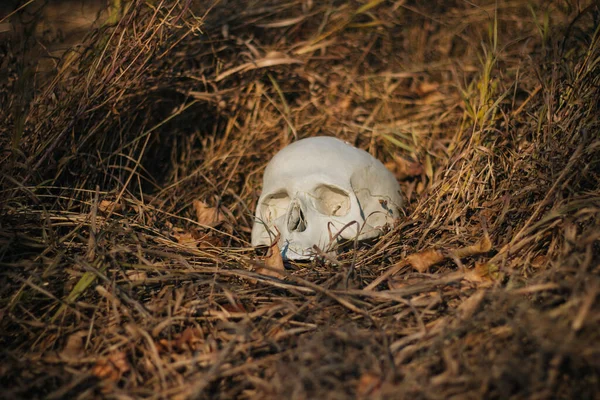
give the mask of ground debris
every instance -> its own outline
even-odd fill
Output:
[[[83,357],[84,353],[84,339],[89,333],[85,331],[78,331],[68,336],[67,340],[63,349],[59,353],[59,357],[67,361],[77,360]]]
[[[120,350],[98,360],[92,369],[92,374],[102,380],[113,383],[119,381],[124,374],[130,370],[130,366],[125,353]]]
[[[285,270],[285,268],[282,256],[277,242],[274,242],[269,248],[265,257],[261,258],[261,262],[265,265],[256,267],[256,272],[266,275],[275,277],[279,278],[283,278],[285,276],[280,272]]]
[[[193,202],[193,206],[196,216],[196,220],[200,225],[210,227],[215,227],[222,223],[225,219],[224,215],[220,212],[218,208],[214,207],[210,207],[202,201],[196,199]]]

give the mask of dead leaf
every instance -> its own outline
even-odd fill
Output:
[[[485,296],[486,290],[479,290],[472,295],[461,303],[457,310],[459,317],[464,320],[468,319],[473,316],[482,302]]]
[[[423,96],[431,93],[438,90],[439,88],[439,83],[435,82],[421,82],[416,86],[415,91],[419,96]]]
[[[188,350],[195,351],[199,349],[204,342],[203,338],[202,333],[198,328],[194,327],[187,327],[181,334],[177,339],[175,343],[176,348],[183,351]]]
[[[130,270],[126,272],[127,277],[132,281],[134,282],[139,281],[145,281],[147,278],[147,273],[143,271],[131,270]]]
[[[67,361],[81,358],[84,354],[84,343],[83,338],[87,336],[88,332],[85,330],[80,330],[70,335],[67,339],[65,346],[59,354],[60,358]]]
[[[491,241],[488,235],[486,233],[481,240],[475,244],[461,248],[448,250],[444,251],[432,249],[423,251],[406,257],[406,259],[416,270],[422,273],[428,270],[428,268],[443,261],[447,258],[454,257],[460,259],[477,255],[490,251],[492,247]]]
[[[468,246],[454,250],[453,253],[456,257],[460,258],[464,258],[480,254],[485,253],[491,250],[492,246],[491,240],[488,235],[484,235],[484,237],[480,241],[473,245]]]
[[[548,257],[547,257],[543,255],[537,255],[531,262],[531,266],[534,268],[541,268],[547,264],[548,262]]]
[[[130,371],[130,366],[127,360],[126,354],[123,352],[115,352],[106,357],[99,359],[92,369],[92,374],[102,380],[113,382],[117,382],[122,376],[126,372]]]
[[[443,261],[445,257],[441,250],[426,250],[421,252],[407,256],[407,260],[418,272],[422,273],[428,270],[432,266]]]
[[[196,219],[199,224],[205,226],[214,227],[220,224],[225,220],[224,215],[220,213],[218,209],[214,207],[210,207],[202,201],[198,200],[194,200],[193,205],[196,215]]]
[[[96,292],[106,299],[111,302],[116,306],[120,306],[121,304],[121,300],[112,293],[102,286],[98,284],[95,288]]]
[[[349,110],[352,104],[353,100],[353,96],[350,94],[348,95],[344,95],[339,98],[338,101],[329,108],[329,111],[336,115],[343,114]]]
[[[415,177],[422,175],[424,171],[423,167],[420,163],[408,160],[401,156],[395,154],[394,160],[385,164],[386,167],[392,172],[393,172],[397,179],[404,180],[408,178]]]
[[[388,288],[391,290],[395,290],[404,288],[409,287],[415,284],[418,284],[422,282],[422,278],[407,278],[403,276],[401,277],[393,277],[389,279],[388,278],[387,284],[388,282]]]
[[[419,100],[424,104],[431,104],[440,102],[447,98],[440,92],[432,92],[430,93],[425,95]]]
[[[224,245],[222,238],[222,237],[214,235],[211,234],[216,232],[211,232],[201,236],[198,240],[198,247],[202,249],[205,249],[219,247],[223,247]]]
[[[500,278],[500,273],[497,265],[485,262],[486,263],[476,263],[474,269],[468,270],[465,274],[465,279],[470,282],[477,283],[492,282]]]
[[[280,325],[276,325],[267,332],[266,336],[273,339],[278,340],[284,333],[284,331]]]
[[[504,326],[500,326],[492,328],[489,331],[491,334],[501,339],[506,339],[510,337],[514,334],[513,328],[509,326],[503,325]]]
[[[357,394],[361,397],[376,397],[381,387],[382,382],[380,377],[376,374],[371,372],[363,373],[359,379],[357,387]]]
[[[186,247],[196,249],[198,241],[191,232],[173,232],[171,235],[176,239],[178,243]]]
[[[279,247],[276,240],[273,245],[269,249],[267,255],[261,260],[264,264],[272,269],[261,268],[257,268],[257,272],[261,274],[278,278],[283,279],[285,276],[277,271],[284,271],[285,269],[282,257],[280,251]]]
[[[118,203],[114,201],[104,199],[99,202],[98,207],[98,211],[107,214],[115,212],[120,212],[123,208],[122,204]]]
[[[221,305],[222,308],[228,312],[233,313],[246,313],[248,312],[245,307],[241,302],[237,301],[238,302],[232,303],[234,304],[228,303]]]
[[[424,183],[421,181],[420,180],[417,184],[417,185],[415,190],[418,195],[422,195],[424,192],[426,187]]]
[[[423,165],[425,173],[431,183],[433,180],[433,176],[434,174],[433,169],[433,165],[431,159],[431,157],[428,153],[425,157],[424,165]]]

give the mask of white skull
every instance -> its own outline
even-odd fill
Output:
[[[380,236],[383,227],[398,218],[402,200],[399,186],[395,178],[382,163],[366,152],[333,137],[313,137],[294,142],[277,153],[267,166],[264,175],[263,191],[258,202],[252,234],[252,246],[271,245],[274,239],[279,236],[278,244],[284,259],[305,259],[315,255],[313,245],[330,252],[339,242],[356,238],[360,240]]]

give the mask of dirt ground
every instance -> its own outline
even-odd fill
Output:
[[[33,2],[5,3],[0,15],[0,397],[11,399],[164,399],[368,399],[597,399],[600,383],[600,6],[595,1],[413,1],[407,0],[177,1]],[[265,166],[277,151],[297,139],[318,135],[340,137],[380,159],[398,178],[405,198],[404,215],[380,239],[345,247],[331,256],[281,266],[277,251],[258,252],[248,243]]]

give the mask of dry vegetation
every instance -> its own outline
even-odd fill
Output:
[[[208,1],[130,1],[108,10],[82,43],[58,58],[30,28],[37,20],[24,8],[10,18],[29,21],[14,32],[0,32],[0,387],[5,398],[340,398],[462,399],[467,398],[597,399],[600,385],[600,102],[600,7],[593,1],[406,1],[220,0],[207,8]],[[269,260],[255,254],[248,242],[263,169],[273,153],[295,139],[314,135],[334,135],[369,151],[396,172],[406,196],[406,216],[382,239],[339,254],[336,259],[294,264],[274,277],[261,273]]]

